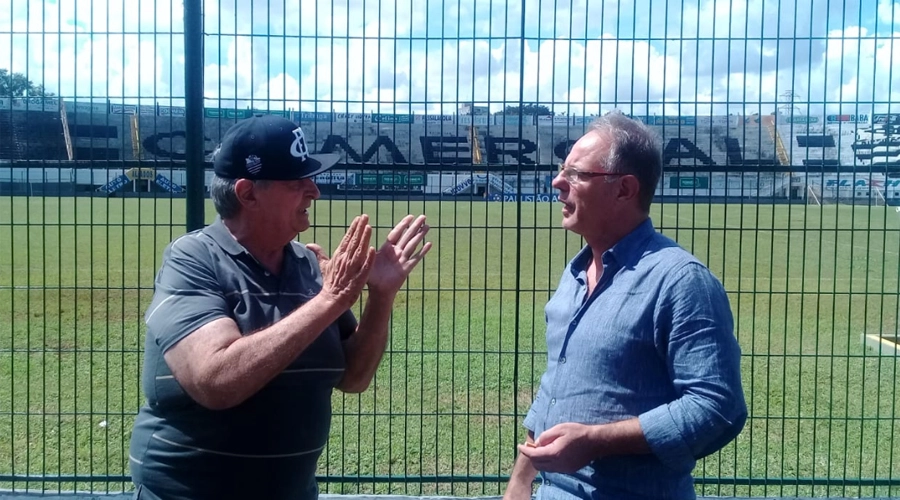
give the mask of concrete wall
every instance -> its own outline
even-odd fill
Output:
[[[313,151],[340,153],[344,161],[351,164],[455,164],[468,165],[487,162],[525,169],[539,165],[550,169],[564,159],[570,146],[584,133],[586,125],[559,124],[551,121],[521,126],[502,124],[476,127],[474,145],[468,126],[445,122],[398,124],[342,121],[300,121]],[[75,160],[134,160],[138,154],[144,160],[183,160],[185,121],[183,117],[147,115],[107,115],[72,112],[67,117]],[[770,132],[760,127],[759,123],[728,119],[712,120],[708,118],[693,125],[650,125],[663,139],[664,156],[669,167],[742,169],[744,165],[775,164],[775,149]],[[18,111],[0,110],[0,159],[29,159],[68,160],[60,114],[50,111]],[[206,117],[204,121],[205,151],[211,153],[235,119]],[[132,140],[132,119],[136,119],[138,141]]]

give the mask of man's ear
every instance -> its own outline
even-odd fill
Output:
[[[631,175],[624,175],[619,182],[619,189],[617,194],[618,198],[622,201],[634,200],[638,199],[640,192],[640,184],[637,178]]]
[[[238,179],[235,183],[234,188],[236,196],[241,205],[246,208],[251,208],[258,204],[259,194],[258,186],[255,185],[253,181],[246,179]]]

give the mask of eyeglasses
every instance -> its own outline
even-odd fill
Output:
[[[559,168],[559,172],[566,181],[571,184],[577,184],[588,180],[592,178],[606,176],[618,176],[625,175],[620,173],[600,172],[587,171],[579,170],[573,167],[567,167],[560,163]]]

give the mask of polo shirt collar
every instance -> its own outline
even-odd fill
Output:
[[[304,252],[307,251],[303,243],[296,241],[291,241],[289,244],[290,249],[291,249],[294,256],[298,259],[307,259],[308,255]]]
[[[215,241],[220,247],[231,255],[236,256],[244,253],[251,255],[249,251],[235,239],[228,229],[219,215],[217,215],[214,221],[202,231]],[[287,244],[291,251],[290,253],[300,259],[306,259],[307,255],[304,252],[303,245],[295,241],[293,241]]]
[[[232,255],[238,255],[242,253],[249,253],[233,236],[228,229],[219,215],[217,215],[214,221],[204,229],[204,233],[211,237],[222,249]]]

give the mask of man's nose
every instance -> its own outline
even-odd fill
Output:
[[[568,183],[567,182],[562,175],[562,172],[558,172],[551,182],[551,186],[555,188],[560,190],[564,189],[568,187]]]

